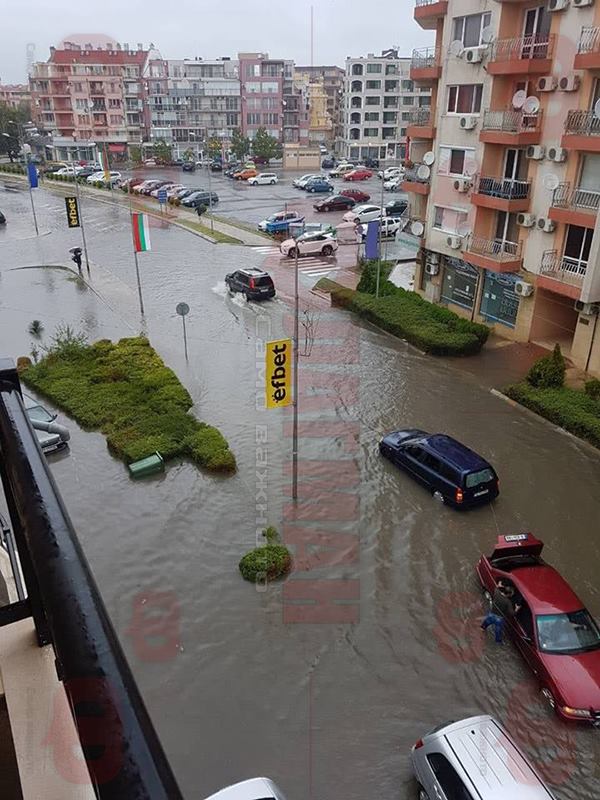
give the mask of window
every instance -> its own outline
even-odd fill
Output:
[[[372,137],[374,138],[378,137],[379,133],[378,129],[376,128],[365,128],[363,134],[364,132],[364,138],[368,138]]]
[[[277,93],[279,86],[277,82],[262,82],[262,93]]]
[[[258,82],[247,82],[246,85],[246,92],[250,94],[251,93],[260,93],[261,91],[261,84]]]
[[[239,123],[239,115],[236,113],[226,113],[226,125],[229,127],[237,127]]]
[[[477,14],[455,18],[453,22],[453,40],[457,40],[461,41],[464,47],[474,47],[482,45],[481,32],[484,28],[489,27],[491,22],[491,12],[487,12],[482,14]]]
[[[467,222],[469,212],[465,209],[450,207],[434,206],[434,214],[433,227],[450,234],[457,234]]]
[[[365,105],[370,106],[376,105],[380,105],[381,103],[381,98],[378,96],[367,96],[365,101]]]
[[[84,92],[83,91],[83,84],[78,82],[74,84],[74,91],[80,93]]]
[[[444,260],[444,267],[441,296],[441,300],[471,310],[474,306],[474,301],[477,291],[479,273],[477,269],[457,258],[450,258],[446,256]]]
[[[250,125],[260,125],[261,117],[260,113],[248,113],[247,116],[247,124]]]
[[[384,112],[383,115],[383,123],[386,124],[395,124],[397,120],[397,112]]]
[[[475,151],[471,148],[454,148],[446,146],[441,146],[439,152],[438,174],[460,177],[469,176],[475,173]]]
[[[115,125],[121,124],[123,121],[123,117],[119,115],[110,115],[110,124]]]
[[[363,75],[363,65],[361,64],[354,64],[352,65],[351,74],[354,75]]]
[[[388,75],[397,75],[398,73],[398,69],[396,64],[387,64],[386,67],[385,74]]]
[[[366,89],[369,90],[380,90],[381,88],[381,80],[367,80],[366,83]]]
[[[394,92],[398,90],[398,81],[396,80],[386,80],[384,90],[385,88],[385,92]]]
[[[237,110],[238,110],[238,98],[236,97],[226,97],[226,110],[232,111]]]
[[[519,297],[515,291],[516,276],[508,273],[495,273],[491,271],[485,271],[482,296],[480,306],[480,313],[486,321],[497,322],[512,328],[515,327],[519,306]]]
[[[402,105],[405,106],[413,106],[414,104],[414,98],[411,96],[403,96],[402,99]]]
[[[118,99],[109,99],[109,108],[120,108],[121,106],[121,101]]]
[[[443,754],[439,753],[432,753],[426,757],[429,764],[436,777],[439,784],[448,800],[473,800],[472,796],[453,767]]]
[[[567,234],[564,248],[563,261],[564,266],[571,272],[575,272],[584,275],[588,264],[593,233],[593,229],[580,227],[575,225],[569,225],[567,229]]]
[[[463,85],[454,85],[448,87],[448,95],[447,112],[450,113],[462,114],[479,113],[481,109],[481,104],[483,84],[465,84]]]
[[[366,112],[364,118],[365,122],[375,122],[379,121],[379,112]]]
[[[75,102],[75,106],[77,110],[85,110],[87,107],[87,101],[84,99],[76,99]]]
[[[412,80],[402,80],[402,91],[413,92],[414,92],[414,84]]]
[[[561,653],[578,653],[600,649],[600,631],[597,624],[585,609],[565,614],[540,615],[536,617],[536,622],[540,647],[544,652]]]
[[[263,115],[263,125],[279,125],[279,115],[276,113],[267,113]]]
[[[367,64],[367,73],[376,74],[380,74],[382,71],[382,65],[378,63],[371,63]]]

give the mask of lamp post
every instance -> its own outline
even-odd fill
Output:
[[[77,201],[79,212],[79,218],[81,225],[82,239],[86,266],[88,274],[90,274],[90,267],[85,234],[84,217],[80,196],[79,181],[76,173],[74,176],[75,182]],[[92,149],[97,146],[95,142],[88,142],[88,149]]]
[[[298,496],[298,429],[299,407],[298,389],[299,383],[299,271],[299,250],[297,238],[298,237],[294,236],[295,251],[294,280],[294,324],[293,347],[293,431],[292,454],[292,498],[296,503]]]
[[[29,192],[36,236],[39,236],[39,231],[35,208],[31,183],[29,176],[30,151],[31,149],[29,145],[25,143],[24,136],[22,136],[20,124],[13,120],[8,120],[8,124],[16,126],[17,132],[17,140],[19,148],[23,153],[25,164],[25,169],[27,176]],[[16,138],[5,132],[2,135],[7,138]]]

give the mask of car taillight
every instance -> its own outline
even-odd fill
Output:
[[[457,504],[462,503],[464,498],[462,489],[458,488],[456,490],[455,497],[455,501]]]
[[[422,739],[421,738],[417,740],[414,746],[414,749],[418,749],[422,747],[423,747],[424,743]]]
[[[255,283],[254,278],[250,278],[250,282],[249,287],[250,289],[254,289],[255,287]]]

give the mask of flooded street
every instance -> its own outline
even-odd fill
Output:
[[[530,530],[545,542],[544,556],[570,582],[596,619],[600,619],[600,539],[600,453],[491,395],[490,386],[503,386],[503,375],[452,361],[430,358],[328,306],[308,290],[314,281],[302,276],[302,304],[317,325],[315,347],[301,362],[300,506],[290,509],[290,413],[263,410],[258,341],[290,334],[292,269],[270,256],[267,264],[281,296],[260,307],[227,296],[223,276],[239,266],[263,266],[265,255],[255,249],[213,244],[169,225],[152,224],[152,252],[139,254],[147,319],[139,317],[128,213],[124,209],[86,200],[84,207],[92,269],[89,287],[65,270],[16,268],[68,264],[67,249],[79,243],[78,231],[66,232],[64,200],[42,189],[35,194],[42,236],[33,238],[28,193],[0,189],[0,206],[10,222],[0,233],[0,356],[18,357],[31,351],[30,320],[41,319],[48,335],[62,319],[93,339],[135,335],[142,331],[189,390],[195,402],[194,415],[222,430],[238,460],[238,474],[229,478],[209,477],[187,463],[175,463],[158,479],[133,483],[123,465],[108,453],[103,435],[84,431],[62,414],[71,431],[71,452],[52,461],[52,470],[185,797],[202,798],[228,783],[256,775],[273,777],[291,800],[412,800],[415,796],[409,749],[423,733],[448,720],[489,712],[505,723],[562,800],[597,800],[600,796],[600,732],[561,724],[544,705],[533,677],[513,645],[496,646],[479,628],[484,607],[473,569],[481,553],[491,551],[498,534]],[[501,495],[493,505],[462,514],[436,503],[427,492],[378,456],[380,435],[398,427],[416,427],[455,435],[492,462],[500,476]],[[327,532],[347,537],[335,557],[320,556],[307,545],[289,581],[259,590],[241,579],[236,564],[255,545],[257,521],[265,516],[292,546],[301,529],[309,536]],[[337,619],[308,612],[301,593],[310,583],[338,587]],[[170,621],[168,646],[159,648],[144,634],[144,607],[166,608]],[[177,302],[188,302],[189,363],[185,362]]]

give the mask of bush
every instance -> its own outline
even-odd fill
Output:
[[[40,337],[44,329],[43,323],[39,320],[35,319],[29,324],[28,331],[32,336]]]
[[[242,557],[239,563],[239,569],[243,579],[256,583],[262,583],[283,577],[290,572],[292,561],[290,553],[285,546],[278,544],[267,544],[261,547],[257,547]]]
[[[546,388],[561,388],[564,384],[566,366],[558,343],[557,342],[552,354],[543,357],[534,363],[527,374],[526,379],[529,384],[535,388],[543,389]]]
[[[591,379],[585,383],[584,390],[586,395],[590,397],[596,401],[600,401],[600,380],[596,379]]]

